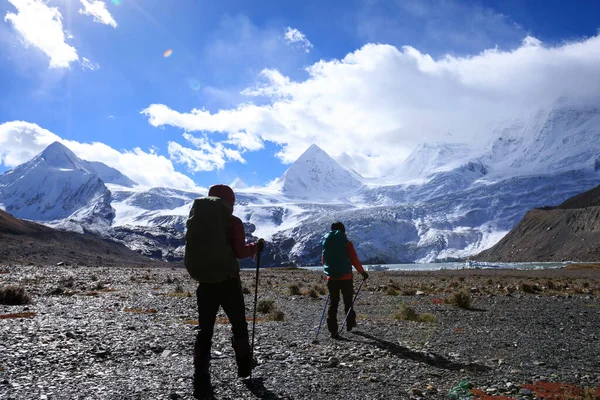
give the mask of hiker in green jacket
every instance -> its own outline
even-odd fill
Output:
[[[330,302],[328,311],[327,326],[332,338],[336,339],[340,338],[338,331],[337,314],[341,291],[344,304],[345,312],[348,317],[346,323],[346,327],[347,331],[351,331],[356,325],[356,314],[352,308],[352,301],[354,292],[353,285],[352,265],[366,280],[368,276],[358,258],[352,242],[347,239],[344,225],[340,222],[334,222],[331,226],[331,231],[325,235],[322,244],[322,263],[324,267],[324,271],[327,276],[327,284],[330,296]]]
[[[256,243],[246,244],[243,223],[238,217],[232,215],[235,198],[233,190],[225,185],[214,185],[209,190],[207,197],[195,200],[187,223],[185,265],[191,276],[198,282],[197,295],[199,329],[194,348],[194,398],[211,398],[213,394],[209,370],[211,344],[218,310],[222,307],[232,325],[232,344],[235,354],[239,377],[244,378],[250,376],[253,365],[249,341],[238,259],[249,257],[263,250],[265,240],[259,239]]]

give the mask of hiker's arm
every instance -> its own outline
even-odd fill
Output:
[[[362,274],[365,272],[363,267],[358,258],[354,247],[352,243],[353,242],[348,241],[347,244],[348,251],[350,258],[352,264],[358,272]]]
[[[231,241],[235,256],[239,259],[246,258],[252,256],[256,254],[257,248],[255,243],[250,244],[246,244],[246,241],[244,227],[242,221],[238,218],[232,215],[231,232]]]

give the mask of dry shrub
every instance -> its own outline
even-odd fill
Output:
[[[251,291],[245,286],[243,286],[242,289],[243,294],[251,294]]]
[[[394,319],[399,320],[412,321],[416,321],[418,317],[418,313],[415,310],[415,309],[403,303],[400,306],[399,310],[394,313]]]
[[[520,290],[525,293],[527,293],[534,294],[538,292],[538,288],[534,285],[533,285],[526,283],[521,283],[520,286]]]
[[[445,299],[446,303],[465,309],[471,309],[471,298],[470,294],[465,291],[459,291],[453,293]]]
[[[328,292],[327,291],[323,286],[316,284],[314,286],[313,284],[313,289],[319,293],[320,295],[324,295]]]
[[[7,285],[0,288],[0,304],[9,305],[23,305],[31,303],[31,296],[26,292],[24,288],[19,286],[13,285]]]
[[[319,298],[319,294],[317,292],[314,288],[311,288],[308,292],[309,297],[315,299]]]
[[[434,323],[437,321],[436,317],[432,314],[426,313],[420,314],[415,311],[415,309],[402,303],[399,309],[393,316],[395,320],[412,321],[419,322]]]
[[[299,285],[297,284],[290,284],[288,287],[288,288],[290,295],[301,295],[301,291]]]
[[[278,309],[273,309],[268,315],[267,319],[270,321],[284,321],[285,317],[285,316],[284,312]]]
[[[416,289],[410,288],[406,289],[405,288],[402,292],[402,295],[407,296],[412,296],[416,295]]]
[[[395,296],[399,295],[399,293],[397,289],[393,287],[389,286],[388,286],[386,290],[386,294],[391,296]]]
[[[261,299],[257,305],[257,311],[264,314],[268,314],[269,313],[275,309],[275,305],[273,300],[269,299],[263,299],[262,301]]]

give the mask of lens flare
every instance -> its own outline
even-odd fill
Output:
[[[172,49],[168,49],[168,50],[164,52],[163,56],[166,58],[170,56],[171,56],[172,52],[173,53]]]
[[[115,5],[119,6],[122,2],[124,0],[112,0],[112,3]]]
[[[199,91],[201,87],[199,82],[197,79],[193,78],[189,79],[188,80],[188,84],[190,88],[194,91]]]

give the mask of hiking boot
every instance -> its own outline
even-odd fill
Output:
[[[247,357],[242,359],[238,361],[238,377],[241,378],[246,378],[250,376],[252,371],[257,365],[258,364],[256,359],[254,358]]]
[[[331,334],[331,338],[334,339],[338,340],[342,338],[341,337],[337,331],[332,333]]]
[[[205,400],[214,399],[214,392],[210,381],[210,377],[205,375],[196,375],[194,381],[194,388],[193,397],[196,399],[203,399]]]
[[[346,326],[347,333],[348,332],[349,332],[357,325],[355,321],[351,321],[353,322],[348,322]]]

